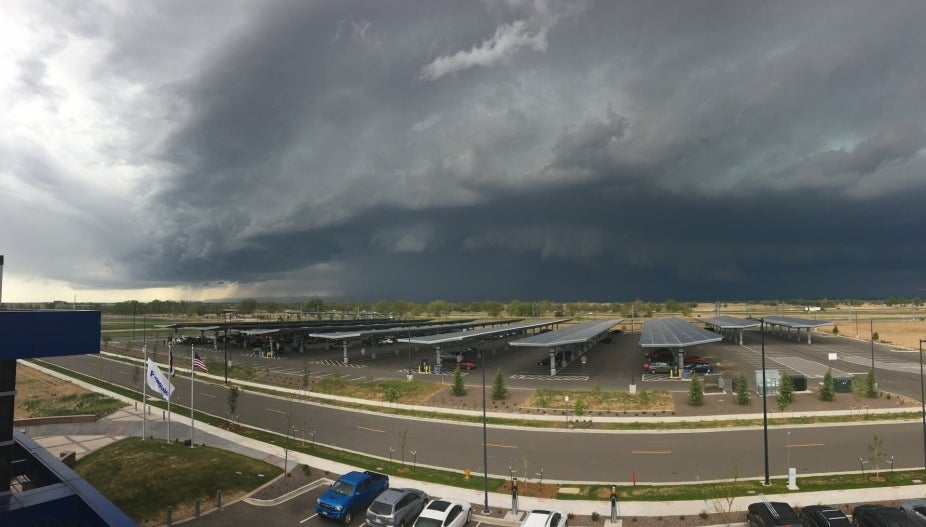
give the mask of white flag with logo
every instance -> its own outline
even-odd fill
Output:
[[[146,374],[147,385],[166,400],[170,397],[174,389],[174,387],[163,374],[156,364],[149,358]]]

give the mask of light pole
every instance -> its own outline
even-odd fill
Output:
[[[764,485],[769,487],[770,483],[769,464],[768,441],[767,399],[766,363],[765,360],[765,348],[764,343],[765,327],[764,318],[760,319],[761,327],[760,336],[761,334],[761,355],[762,377],[762,391],[763,413],[763,428],[764,450],[764,464],[765,474]]]
[[[490,512],[488,497],[488,469],[487,462],[488,458],[487,451],[487,430],[486,407],[486,353],[483,351],[482,372],[483,409],[483,438],[484,460],[483,466],[484,468],[484,501],[483,514],[489,514]]]
[[[921,338],[919,342],[920,374],[921,372],[921,395],[922,413],[924,452],[924,468],[926,468],[926,386],[924,386],[923,367],[923,343],[926,339]]]
[[[875,366],[874,357],[874,341],[873,334],[874,336],[873,327],[873,318],[870,321],[870,337],[871,345],[870,343],[871,349],[871,367],[873,373]]]
[[[225,380],[225,384],[228,384],[228,331],[229,313],[225,313],[225,325],[224,352],[224,360]]]

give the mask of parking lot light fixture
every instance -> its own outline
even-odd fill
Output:
[[[920,375],[921,373],[921,394],[922,416],[923,437],[924,447],[924,469],[926,469],[926,385],[924,385],[923,353],[923,343],[926,339],[921,338],[919,341]]]
[[[770,483],[768,441],[767,397],[766,363],[765,360],[765,325],[764,318],[760,319],[761,327],[760,336],[761,334],[761,356],[762,378],[762,391],[763,415],[764,461],[764,485],[769,487]]]

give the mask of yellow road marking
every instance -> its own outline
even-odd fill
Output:
[[[285,414],[286,412],[280,410],[268,408],[265,410],[281,414]]]
[[[357,428],[374,432],[383,433],[385,433],[385,431],[383,430],[374,429],[361,426],[357,426]]]
[[[487,443],[486,446],[502,448],[509,448],[514,449],[519,448],[515,445],[507,445],[493,444]]]

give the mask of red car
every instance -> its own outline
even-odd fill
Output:
[[[457,366],[462,370],[474,370],[478,367],[474,360],[467,359],[463,359],[458,362],[455,360],[447,360],[443,362],[442,366],[445,370],[449,371],[453,371]]]

